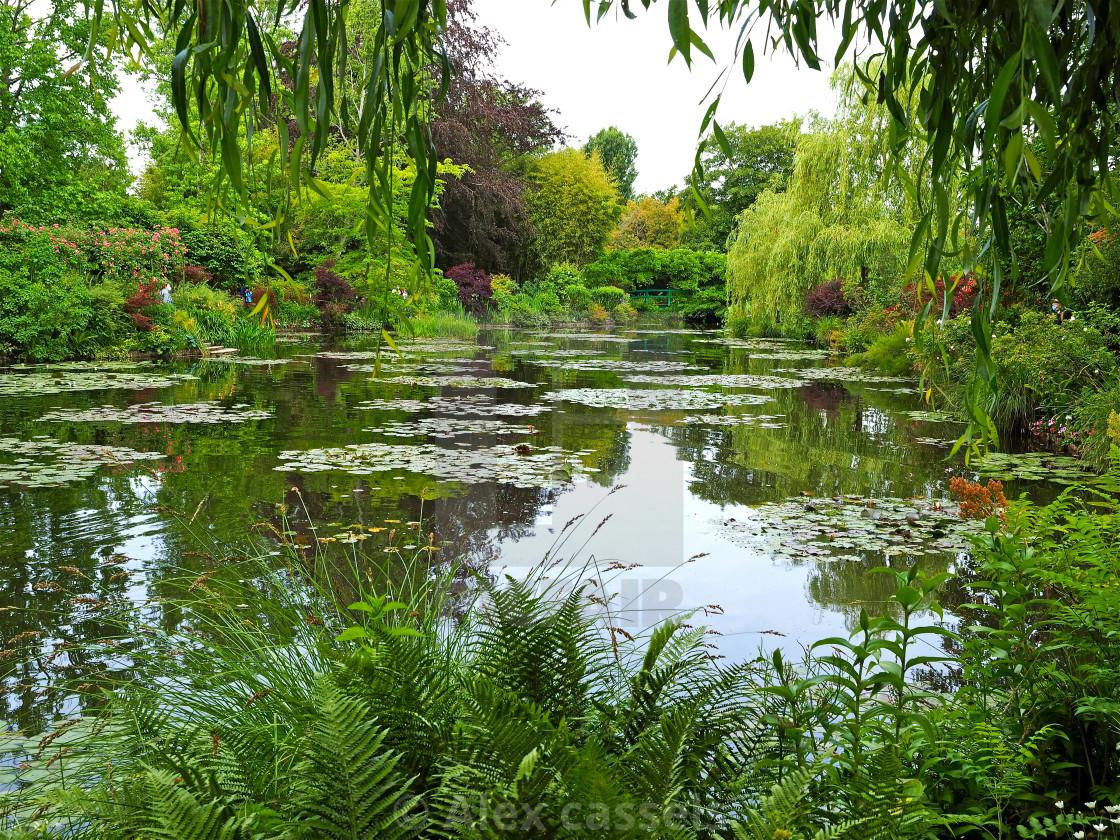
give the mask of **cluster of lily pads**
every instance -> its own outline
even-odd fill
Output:
[[[910,410],[906,411],[897,412],[898,416],[913,420],[928,422],[959,422],[959,418],[951,412],[934,410]]]
[[[251,408],[245,403],[225,408],[215,401],[184,404],[166,404],[154,402],[135,404],[123,409],[108,405],[85,410],[71,409],[56,409],[41,416],[44,421],[89,422],[113,422],[127,424],[171,423],[197,423],[201,424],[242,423],[248,420],[270,418],[272,412]]]
[[[186,374],[160,374],[109,369],[89,369],[69,372],[53,368],[48,370],[37,370],[27,373],[0,373],[0,396],[12,396],[45,395],[81,391],[116,389],[142,390],[171,387],[196,377]]]
[[[6,437],[0,440],[0,484],[33,488],[66,485],[89,478],[103,466],[127,467],[138,461],[154,461],[164,457],[161,453],[138,451],[130,448],[91,444],[63,443],[44,436],[38,436],[29,440]]]
[[[402,385],[407,385],[417,387],[456,387],[479,388],[499,388],[506,389],[535,387],[535,383],[519,381],[501,377],[494,377],[443,375],[418,375],[414,376],[401,375],[390,377],[386,377],[381,381]]]
[[[532,358],[525,360],[532,364],[545,367],[560,368],[571,370],[627,372],[645,371],[656,372],[660,371],[671,372],[687,370],[698,370],[702,368],[679,361],[665,360],[636,361],[617,359],[565,359]]]
[[[462,360],[461,364],[454,361],[438,361],[419,363],[382,365],[372,364],[347,364],[340,366],[344,369],[357,372],[378,373],[393,373],[395,378],[450,374],[459,376],[468,375],[464,370],[465,365],[469,364],[471,360]],[[489,361],[481,360],[486,368],[490,367]]]
[[[580,456],[590,452],[567,453],[555,446],[537,448],[524,445],[502,445],[479,449],[452,449],[430,444],[413,445],[366,443],[344,447],[280,452],[278,471],[310,473],[331,471],[363,476],[399,471],[424,474],[437,479],[475,483],[486,481],[510,484],[520,488],[549,487],[572,482],[591,470],[584,467]]]
[[[834,367],[825,366],[818,367],[791,369],[776,369],[775,373],[788,373],[806,381],[870,382],[877,383],[904,383],[912,380],[902,377],[890,376],[856,367]]]
[[[1010,453],[1004,452],[990,452],[982,458],[971,459],[970,468],[974,469],[983,477],[1001,481],[1012,480],[1048,481],[1064,485],[1084,485],[1115,492],[1120,490],[1115,478],[1107,474],[1098,475],[1093,472],[1078,458],[1045,452]]]
[[[959,518],[959,507],[929,499],[835,497],[826,499],[790,499],[749,508],[749,518],[726,518],[716,522],[716,532],[738,545],[779,562],[788,562],[809,558],[840,561],[859,560],[872,555],[888,556],[960,553],[969,550],[971,537],[984,531],[984,521]]]
[[[218,354],[205,357],[204,361],[211,363],[236,364],[241,365],[263,367],[269,367],[303,361],[300,359],[290,358],[264,358],[241,356],[230,354]]]
[[[533,417],[552,410],[552,406],[535,404],[499,403],[491,396],[483,394],[456,396],[434,396],[425,400],[409,399],[371,399],[355,404],[360,409],[389,410],[409,412],[431,411],[476,416],[512,416]]]
[[[676,425],[706,425],[731,427],[742,426],[773,429],[784,428],[787,424],[781,421],[785,415],[741,414],[726,414],[720,415],[708,414],[690,415],[676,421]]]
[[[697,390],[667,389],[648,390],[644,389],[566,389],[544,394],[543,398],[556,402],[576,403],[595,408],[612,408],[639,411],[701,410],[734,405],[755,405],[767,402],[772,398],[763,395],[749,394],[720,394]]]
[[[413,437],[426,436],[445,439],[466,435],[520,435],[527,436],[535,433],[534,427],[527,425],[516,425],[500,420],[490,418],[426,417],[411,422],[389,421],[377,427],[363,430],[363,431],[395,437]]]
[[[622,377],[629,383],[653,383],[695,388],[715,386],[730,388],[747,388],[772,389],[801,387],[802,383],[796,379],[754,374],[717,374],[656,376],[638,374]]]

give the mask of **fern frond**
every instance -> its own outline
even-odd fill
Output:
[[[408,813],[413,801],[407,794],[408,781],[395,771],[399,757],[383,748],[384,733],[373,723],[371,710],[360,700],[346,696],[328,680],[322,680],[319,691],[319,717],[314,723],[304,746],[306,758],[293,771],[290,815],[301,836],[342,840],[377,837],[389,840],[402,836],[412,828],[415,821]]]

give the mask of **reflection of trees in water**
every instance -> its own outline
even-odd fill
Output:
[[[752,414],[783,415],[781,428],[682,426],[666,426],[659,429],[678,448],[681,459],[691,462],[694,479],[689,488],[694,495],[722,504],[757,504],[799,495],[805,491],[819,495],[906,496],[927,494],[944,477],[940,451],[906,449],[910,436],[905,424],[876,423],[872,435],[866,427],[868,414],[858,397],[842,397],[834,386],[773,391],[774,401],[752,409]],[[883,418],[882,411],[875,409],[874,416]]]
[[[866,610],[869,616],[875,617],[883,614],[886,602],[896,592],[896,579],[891,575],[883,573],[872,573],[873,569],[886,568],[902,571],[916,564],[921,572],[929,577],[948,570],[952,559],[946,553],[909,559],[903,555],[892,557],[862,552],[862,560],[847,560],[807,561],[809,572],[806,583],[806,591],[812,601],[824,608],[844,615],[847,626],[853,629],[858,625],[861,610]],[[949,608],[957,602],[953,596],[942,602]]]
[[[0,578],[0,633],[5,651],[15,651],[0,660],[0,678],[3,684],[2,703],[6,719],[29,731],[40,731],[51,719],[66,713],[53,693],[42,694],[46,678],[96,681],[105,668],[112,649],[103,646],[106,656],[97,655],[95,643],[114,633],[102,618],[101,605],[124,599],[134,581],[114,555],[126,523],[135,530],[155,521],[147,507],[151,500],[136,493],[126,477],[116,476],[44,493],[0,493],[0,559],[5,572]]]

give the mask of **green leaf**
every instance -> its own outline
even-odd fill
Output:
[[[688,19],[688,0],[669,0],[668,9],[668,18],[670,34],[674,45],[684,58],[686,65],[691,66],[691,31]]]
[[[742,59],[742,70],[744,79],[748,84],[753,77],[755,69],[755,58],[753,46],[749,40],[744,44]]]
[[[358,639],[369,638],[369,634],[363,627],[353,626],[346,629],[336,637],[335,641],[340,642],[346,642]]]

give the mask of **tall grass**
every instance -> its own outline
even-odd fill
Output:
[[[478,324],[471,315],[460,308],[459,311],[442,311],[426,313],[410,322],[414,337],[447,337],[468,340],[474,339],[477,335],[479,330]]]

